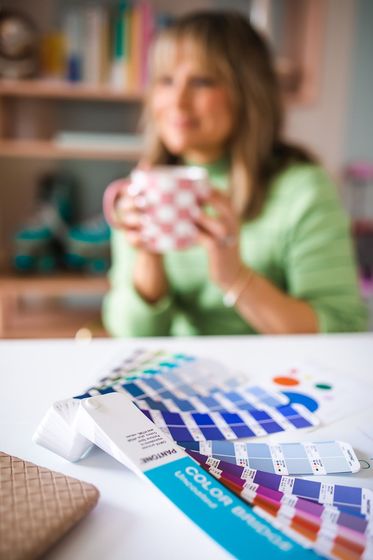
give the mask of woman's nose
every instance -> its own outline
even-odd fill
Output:
[[[174,90],[174,102],[176,106],[181,107],[187,106],[190,102],[190,92],[188,87],[187,84],[176,84]]]

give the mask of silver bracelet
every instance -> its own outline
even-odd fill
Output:
[[[254,272],[251,268],[249,271],[244,267],[241,267],[236,279],[228,290],[223,297],[223,303],[225,307],[234,307],[242,294],[247,287],[251,282],[254,276]],[[248,276],[243,275],[243,273],[248,271],[249,272]]]

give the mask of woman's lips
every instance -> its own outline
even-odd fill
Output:
[[[178,118],[174,119],[171,119],[169,122],[170,126],[172,127],[181,129],[196,128],[198,123],[196,119],[186,118]]]

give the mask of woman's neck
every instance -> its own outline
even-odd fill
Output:
[[[215,151],[206,152],[194,151],[189,151],[183,154],[182,159],[187,162],[191,162],[197,165],[205,165],[212,164],[224,158],[226,153],[219,150]]]

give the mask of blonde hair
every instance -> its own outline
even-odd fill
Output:
[[[150,108],[153,84],[160,69],[174,49],[182,44],[192,45],[209,70],[214,72],[226,86],[231,96],[235,119],[235,129],[227,147],[230,160],[230,181],[232,202],[239,215],[246,218],[253,218],[259,213],[263,205],[270,181],[274,174],[293,161],[311,161],[311,157],[302,149],[290,146],[280,141],[282,122],[281,98],[269,48],[258,32],[254,30],[247,19],[239,13],[228,11],[220,12],[210,11],[189,14],[177,20],[170,26],[160,32],[153,45],[150,61],[150,85],[144,113],[146,144],[145,160],[150,164],[171,164],[179,162],[178,158],[169,152],[157,134],[152,121]]]

